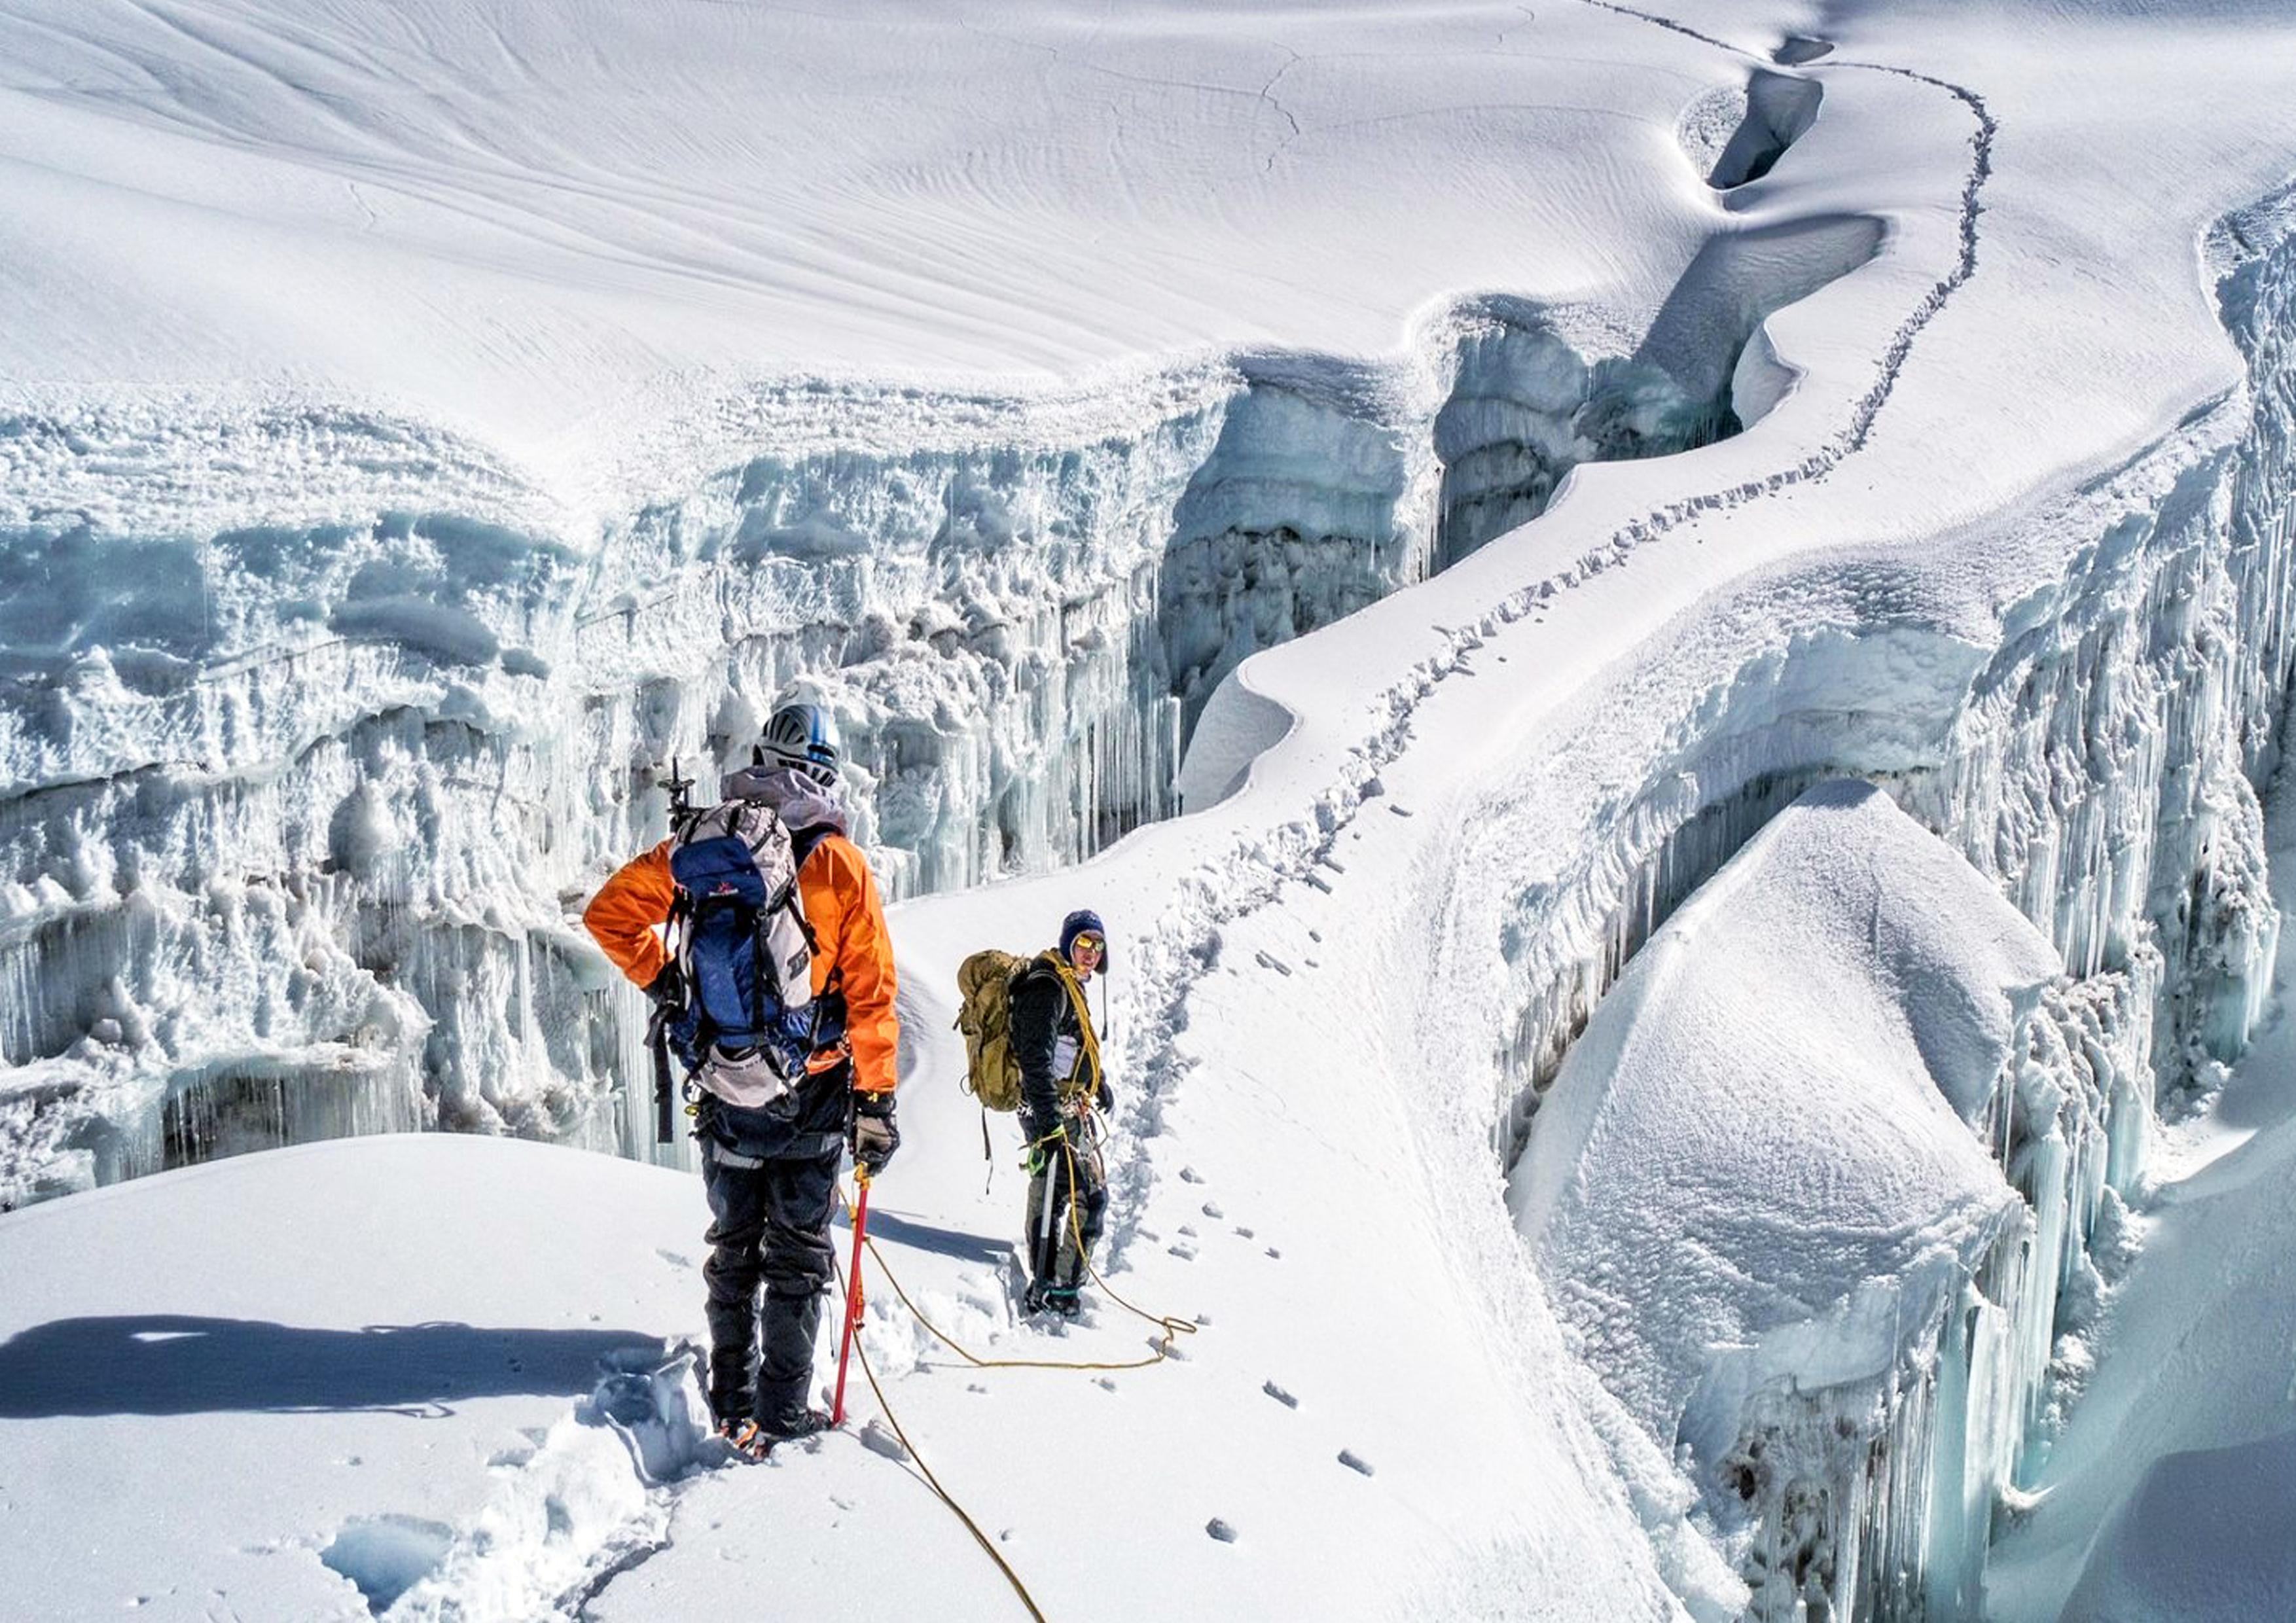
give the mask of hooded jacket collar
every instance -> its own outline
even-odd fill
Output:
[[[757,800],[770,807],[792,832],[825,825],[841,835],[848,832],[848,814],[833,789],[825,789],[793,769],[783,766],[748,766],[724,777],[720,787],[724,798]]]

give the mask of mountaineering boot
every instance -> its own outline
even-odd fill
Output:
[[[778,1444],[807,1438],[830,1429],[830,1417],[821,1410],[801,1409],[764,1422],[745,1418],[721,1423],[715,1432],[733,1451],[751,1461],[763,1461]]]
[[[780,1413],[760,1420],[757,1429],[762,1441],[761,1453],[783,1443],[800,1439],[831,1429],[831,1416],[821,1410],[806,1407]]]
[[[1064,1319],[1075,1320],[1082,1311],[1079,1291],[1075,1287],[1049,1287],[1043,1291],[1043,1304],[1046,1308]]]
[[[715,1435],[734,1453],[750,1460],[763,1460],[771,1442],[753,1420],[745,1418],[723,1422],[716,1427]]]
[[[754,1389],[748,1385],[718,1385],[714,1381],[708,1399],[718,1433],[728,1434],[734,1427],[750,1420],[755,1408]]]

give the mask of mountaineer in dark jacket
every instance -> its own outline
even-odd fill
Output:
[[[1028,1230],[1032,1278],[1026,1306],[1074,1318],[1093,1247],[1101,1234],[1107,1200],[1106,1181],[1089,1115],[1113,1108],[1083,986],[1106,961],[1106,933],[1096,913],[1079,909],[1063,922],[1058,950],[1039,954],[1013,980],[1011,989],[1010,1039],[1021,1075],[1021,1122],[1029,1144]]]

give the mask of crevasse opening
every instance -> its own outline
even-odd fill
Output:
[[[572,922],[606,869],[663,832],[670,763],[706,779],[741,762],[772,703],[799,691],[835,711],[848,742],[857,828],[895,898],[1070,863],[1177,808],[1178,763],[1207,699],[1245,656],[1335,621],[1537,515],[1578,463],[1669,454],[1730,432],[1776,398],[1775,379],[1739,365],[1763,317],[1872,253],[1876,226],[1802,226],[1819,251],[1766,254],[1777,230],[1719,243],[1634,344],[1580,313],[1490,298],[1443,313],[1403,361],[1374,366],[1300,354],[1244,355],[1047,398],[802,383],[762,385],[721,409],[711,442],[742,449],[615,521],[588,553],[559,538],[555,511],[482,454],[409,424],[327,410],[237,427],[219,443],[236,466],[285,434],[365,472],[381,511],[374,521],[121,537],[86,512],[42,521],[9,545],[22,568],[83,567],[146,583],[50,649],[27,627],[0,729],[29,775],[0,810],[14,881],[0,894],[0,968],[22,991],[0,1015],[0,1053],[30,1082],[9,1099],[0,1197],[11,1203],[250,1147],[359,1132],[442,1127],[514,1133],[638,1155],[652,1152],[652,1122],[625,1086],[644,1075],[638,1006]],[[10,425],[37,459],[134,458],[148,424],[104,415]]]
[[[1614,838],[1570,873],[1510,898],[1501,938],[1522,993],[1498,1053],[1494,1142],[1510,1167],[1542,1133],[1539,1102],[1605,991],[1673,911],[1813,783],[1847,774],[1875,784],[1944,840],[2022,914],[2062,967],[2021,1014],[2005,1059],[1968,1123],[2018,1201],[2011,1220],[1914,1312],[1893,1307],[1894,1357],[1855,1381],[1807,1360],[1733,1378],[1717,1362],[1682,1439],[1702,1437],[1695,1489],[1765,1618],[1975,1615],[1995,1512],[2035,1481],[2090,1365],[2087,1342],[2103,1285],[2128,1255],[2126,1204],[2139,1187],[2154,1113],[2215,1084],[2261,1019],[2281,922],[2266,889],[2259,793],[2279,765],[2292,666],[2288,581],[2296,559],[2296,428],[2288,392],[2296,271],[2284,197],[2224,225],[2213,245],[2222,312],[2251,368],[2238,433],[2175,480],[2083,494],[2052,520],[2084,539],[2067,574],[2001,611],[1997,640],[1982,646],[1903,614],[1855,632],[1806,635],[1714,697],[1712,717],[1606,822]],[[1832,711],[1805,702],[1818,693],[1856,696]]]

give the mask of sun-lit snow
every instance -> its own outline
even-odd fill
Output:
[[[606,867],[660,832],[669,759],[709,775],[792,685],[830,702],[849,731],[861,830],[899,895],[906,1146],[877,1192],[888,1256],[928,1315],[986,1355],[1143,1357],[1152,1326],[1106,1300],[1068,1335],[1015,1324],[1006,1279],[1020,1182],[955,1085],[950,971],[976,946],[1031,947],[1079,902],[1112,925],[1114,1285],[1199,1327],[1168,1363],[1113,1373],[963,1369],[882,1289],[866,1334],[900,1421],[1054,1616],[1792,1616],[1777,1555],[1857,1570],[1866,1605],[1966,1616],[1995,1522],[2003,1617],[2184,1594],[2140,1506],[2277,1480],[2269,1371],[2209,1387],[2222,1422],[2125,1432],[2169,1325],[2245,1350],[2281,1311],[2270,1244],[2147,1203],[2269,1160],[2268,1139],[2176,1183],[2269,1088],[2251,1076],[2208,1105],[2267,1013],[2279,933],[2259,794],[2276,763],[2292,653],[2292,31],[2262,0],[1809,9],[1735,0],[1672,18],[1612,4],[1089,9],[475,4],[373,7],[0,0],[0,1165],[1,1217],[0,1556],[38,1611],[634,1617],[743,1602],[846,1609],[865,1553],[887,1609],[1012,1616],[1016,1597],[908,1468],[870,1395],[852,1431],[759,1470],[706,1471],[676,1345],[698,1322],[700,1196],[690,1179],[562,1146],[649,1150],[637,1009],[573,922]],[[1783,1299],[1733,1296],[1655,1145],[1575,1130],[1625,1119],[1687,1134],[1760,1213],[1894,1213],[1904,1247],[1830,1250]],[[1775,861],[1838,778],[1854,778],[1874,906],[1933,946],[1916,978],[1968,993],[1944,1016],[1898,958],[1808,939]],[[1795,1396],[1848,1371],[1898,1405],[1803,1480],[1910,1485],[1931,1458],[1929,1521],[1893,1502],[1734,1507],[1726,1461],[1750,1434],[1811,1440]],[[1599,1064],[1691,969],[1728,992],[1685,1042],[1706,1108]],[[1643,1223],[1636,1307],[1588,1318],[1604,1249],[1520,1234],[1519,1212],[1605,1203]],[[2151,1244],[2256,1263],[2204,1300],[2161,1285]],[[383,1137],[137,1175],[266,1143],[427,1126],[555,1142]],[[2271,1595],[2276,1570],[2226,1535],[2216,1594]],[[1698,958],[1699,920],[1756,920],[1719,963]]]
[[[1778,815],[1644,947],[1562,1065],[1509,1197],[1575,1343],[1656,1447],[1674,1448],[1756,1588],[1756,1616],[1795,1618],[1805,1605],[1861,1617],[1924,1606],[1947,1616],[1976,1610],[1991,1504],[2013,1480],[2044,1379],[2068,1225],[2084,1241],[2105,1190],[2099,1175],[2112,1115],[2141,1116],[2150,1101],[2114,1086],[2131,1066],[2114,1019],[2084,1021],[2049,944],[1957,855],[1867,785],[1835,782],[1816,787]],[[2067,1192],[2036,1168],[2092,1160]]]
[[[714,4],[97,9],[27,3],[1,10],[0,160],[15,177],[0,273],[26,317],[0,336],[0,501],[12,687],[0,709],[16,1004],[0,1037],[44,1099],[0,1178],[20,1199],[266,1140],[446,1123],[627,1149],[636,1133],[611,1094],[636,1027],[564,906],[660,824],[668,763],[732,765],[774,701],[800,680],[838,712],[852,748],[858,820],[897,895],[1080,857],[1170,810],[1185,734],[1222,677],[1249,653],[1326,625],[1538,512],[1576,465],[1696,445],[1772,406],[1790,373],[1748,337],[1761,318],[1874,253],[1881,224],[1822,206],[1741,219],[1676,132],[1685,106],[1726,107],[1744,70],[1708,46],[1611,13],[1160,12],[1129,20],[877,5],[829,19]]]

